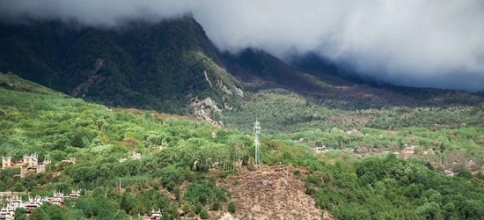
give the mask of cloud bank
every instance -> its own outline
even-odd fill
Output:
[[[190,11],[203,27],[209,37],[219,49],[235,52],[248,47],[263,49],[279,57],[284,57],[289,51],[298,53],[315,52],[334,62],[350,64],[357,72],[389,82],[404,85],[464,89],[472,91],[484,90],[484,0],[404,0],[307,0],[303,1],[289,0],[204,0],[164,1],[144,0],[88,0],[74,1],[52,0],[0,1],[0,13],[4,19],[17,21],[23,18],[40,19],[60,19],[66,21],[77,21],[86,25],[109,27],[119,25],[121,21],[128,19],[143,19],[153,21],[176,17]]]

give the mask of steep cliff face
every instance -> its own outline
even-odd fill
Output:
[[[214,107],[211,109],[237,108],[243,88],[224,68],[218,57],[217,52],[200,25],[190,16],[164,21],[159,23],[131,22],[118,29],[102,29],[90,27],[84,27],[56,22],[36,22],[26,25],[18,25],[0,24],[0,72],[13,72],[24,78],[73,96],[113,106],[134,107],[178,114],[189,114],[199,112],[190,100],[212,99]]]

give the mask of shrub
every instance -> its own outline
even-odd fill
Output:
[[[234,202],[229,202],[228,207],[228,211],[231,213],[235,213],[236,211],[236,207]]]
[[[459,172],[457,176],[467,179],[471,179],[473,176],[471,172],[466,169],[463,169],[463,170]]]
[[[214,210],[215,211],[220,209],[220,203],[218,202],[214,202],[212,206],[212,210]]]
[[[200,213],[200,218],[203,219],[209,219],[210,217],[210,216],[205,208],[202,208],[201,212]]]
[[[204,209],[202,205],[199,203],[197,204],[196,204],[193,210],[195,213],[196,214],[197,214],[201,213],[202,209]]]
[[[24,186],[22,184],[18,182],[14,185],[13,190],[13,191],[17,192],[21,192],[25,190]]]
[[[190,213],[192,211],[191,209],[191,205],[187,202],[185,202],[182,208],[183,211],[186,215],[186,213]]]

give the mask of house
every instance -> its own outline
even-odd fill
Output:
[[[30,213],[35,209],[41,206],[46,200],[41,198],[40,196],[36,196],[36,197],[32,199],[29,195],[29,201],[24,205],[27,211],[27,213]]]
[[[132,156],[130,157],[133,159],[138,160],[136,159],[141,159],[142,156],[141,153],[137,152],[133,152]]]
[[[153,220],[157,220],[161,219],[162,214],[161,213],[160,209],[159,209],[156,211],[153,209],[151,213],[150,219]]]
[[[444,174],[449,177],[453,177],[454,176],[454,172],[453,174],[452,170],[448,169],[446,170],[444,170]]]
[[[52,204],[57,205],[61,207],[65,206],[64,205],[64,194],[60,192],[57,191],[56,193],[55,191],[53,197],[49,198],[49,202]]]
[[[80,190],[72,190],[70,194],[69,193],[68,198],[73,199],[79,198],[81,196],[80,194]]]
[[[23,202],[19,196],[14,196],[10,199],[6,199],[7,205],[0,210],[0,220],[14,220],[14,213],[17,208],[25,208],[27,211],[27,213],[31,213],[35,209],[39,207],[45,203],[49,203],[63,207],[64,205],[64,199],[67,198],[75,199],[80,197],[80,190],[73,190],[68,196],[64,196],[64,194],[60,192],[54,192],[53,197],[43,197],[37,196],[33,198],[29,196],[29,200],[27,202]]]
[[[316,147],[316,151],[318,152],[322,152],[326,151],[326,146],[325,145],[321,145],[323,146]]]
[[[38,165],[38,155],[32,154],[34,155],[24,155],[23,159],[20,161],[15,161],[10,157],[2,157],[2,168],[4,169],[10,167],[14,168],[29,167],[37,167]]]
[[[31,172],[40,173],[45,172],[46,168],[51,162],[50,160],[45,160],[41,163],[39,163],[38,159],[38,155],[34,154],[30,155],[24,155],[23,159],[20,161],[15,161],[10,157],[2,157],[2,169],[9,168],[19,168],[21,172],[20,171],[20,176],[23,177],[28,173]]]
[[[405,154],[414,154],[415,152],[415,150],[416,146],[412,145],[411,146],[407,146],[404,148],[402,153]]]
[[[76,158],[70,158],[66,160],[62,160],[61,162],[66,163],[70,163],[75,164],[76,162]]]
[[[16,219],[14,217],[14,211],[16,210],[9,206],[8,204],[7,207],[2,208],[0,211],[0,220],[12,220]]]
[[[6,201],[8,201],[8,205],[9,204],[16,208],[21,208],[23,203],[22,202],[21,198],[19,197],[21,196],[15,196],[10,199]]]

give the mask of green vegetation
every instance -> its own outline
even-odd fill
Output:
[[[442,176],[420,165],[405,160],[397,159],[393,154],[381,158],[372,157],[356,162],[344,163],[338,162],[333,165],[326,166],[317,172],[306,176],[307,193],[314,195],[317,206],[330,210],[336,219],[481,219],[484,214],[484,204],[482,200],[484,193],[482,186],[484,180],[472,176],[470,180],[463,178]]]
[[[242,160],[246,165],[251,163],[253,154],[252,139],[249,135],[213,127],[208,123],[178,116],[171,116],[155,112],[130,109],[110,109],[100,105],[92,104],[57,93],[42,94],[23,91],[20,87],[24,81],[17,81],[8,89],[0,88],[1,123],[0,132],[0,154],[18,160],[26,154],[39,154],[39,162],[49,158],[52,162],[47,168],[45,173],[30,173],[24,178],[19,177],[18,169],[8,168],[0,171],[0,186],[7,191],[28,192],[32,195],[48,195],[56,189],[68,194],[71,189],[82,189],[82,197],[66,204],[65,216],[69,219],[93,218],[98,219],[124,219],[139,213],[147,213],[153,209],[161,209],[166,219],[174,218],[179,215],[178,209],[183,207],[190,211],[189,215],[203,215],[210,210],[220,209],[227,206],[230,198],[226,191],[214,185],[214,181],[236,172],[234,162]],[[268,139],[262,139],[262,162],[269,164],[274,164],[280,161],[288,162],[303,155],[309,160],[297,162],[302,165],[317,162],[316,157],[305,147],[285,144]],[[216,173],[208,176],[208,172],[215,162],[219,165]],[[136,151],[143,156],[139,159],[129,158]],[[70,158],[76,158],[76,164],[61,161]],[[0,77],[13,77],[1,73]],[[37,86],[36,92],[45,88]],[[44,216],[44,212],[38,211],[40,216]],[[51,215],[44,210],[46,216]],[[127,161],[121,162],[124,157]],[[187,188],[181,187],[186,184]]]
[[[240,111],[224,112],[224,120],[229,127],[246,131],[251,131],[251,123],[256,116],[265,124],[265,133],[288,133],[307,130],[312,128],[324,130],[335,128],[346,130],[366,128],[373,128],[385,130],[397,130],[415,127],[424,127],[430,130],[451,129],[465,127],[483,127],[484,114],[479,113],[483,110],[481,105],[456,105],[456,104],[436,106],[424,103],[414,106],[392,105],[377,102],[359,101],[352,100],[348,101],[342,101],[337,98],[318,100],[311,96],[303,96],[296,93],[281,89],[260,90],[256,93],[247,93],[246,98],[243,104],[244,108]],[[484,99],[480,99],[484,104]]]
[[[226,104],[232,107],[238,107],[239,101],[236,90],[240,85],[233,77],[222,68],[216,50],[200,26],[190,15],[177,19],[164,21],[156,24],[141,22],[128,22],[122,30],[109,30],[87,27],[73,28],[60,22],[36,22],[23,26],[0,24],[0,72],[13,72],[24,78],[70,95],[113,107],[118,106],[139,108],[186,115],[190,114],[190,100],[197,97],[201,100],[210,97],[222,108]]]
[[[231,213],[235,213],[236,211],[236,207],[234,202],[229,202],[228,207],[228,211]]]
[[[433,168],[442,171],[446,168],[452,168],[457,173],[465,167],[474,171],[480,169],[484,162],[484,140],[483,115],[479,113],[481,109],[480,105],[444,105],[437,107],[423,103],[415,107],[396,106],[375,108],[371,106],[359,105],[359,102],[345,102],[334,99],[327,99],[319,106],[315,100],[284,90],[277,89],[273,90],[263,90],[252,94],[248,93],[243,109],[239,111],[225,112],[223,119],[227,127],[245,132],[251,132],[255,116],[262,122],[264,133],[274,134],[273,139],[281,140],[285,143],[296,142],[312,147],[319,147],[324,146],[330,149],[353,149],[359,153],[380,153],[386,151],[400,152],[407,147],[413,146],[416,155],[424,162],[431,162]],[[466,165],[471,159],[475,164],[470,167]]]
[[[189,118],[133,109],[113,109],[71,98],[7,74],[0,74],[0,82],[10,82],[0,89],[0,154],[18,160],[25,154],[38,154],[41,162],[44,158],[52,160],[45,173],[32,173],[23,178],[18,177],[18,169],[5,169],[0,172],[0,189],[7,191],[28,192],[32,195],[47,195],[56,190],[68,193],[73,188],[82,190],[80,198],[66,201],[65,210],[47,204],[31,214],[40,219],[126,219],[160,209],[164,219],[174,219],[180,216],[208,219],[217,209],[236,213],[236,207],[228,192],[214,184],[237,171],[234,162],[241,161],[245,166],[253,167],[253,151],[251,134],[214,127],[207,123]],[[397,130],[389,131],[369,124],[377,116],[392,115],[391,110],[345,110],[318,106],[290,93],[261,93],[262,98],[238,119],[234,113],[235,120],[250,116],[250,111],[263,109],[258,115],[265,129],[275,134],[261,136],[261,159],[264,164],[273,165],[280,163],[291,164],[309,172],[303,176],[299,171],[296,176],[306,182],[306,192],[314,197],[318,207],[329,210],[336,219],[478,219],[483,215],[484,179],[482,172],[473,175],[467,163],[470,158],[479,166],[484,161],[482,149],[484,142],[483,131],[479,123],[467,122],[473,115],[471,106],[455,112],[457,120],[434,127],[403,126]],[[387,156],[374,156],[359,160],[344,151],[365,148],[375,154],[385,151],[399,150],[410,145],[418,145],[416,151],[433,150],[436,154],[418,155],[407,160],[399,159],[391,154]],[[360,114],[369,119],[366,124],[361,121],[352,125],[350,121],[326,120],[332,117],[346,118]],[[279,133],[277,124],[289,119],[296,126],[292,133]],[[267,113],[274,109],[274,114],[283,116],[286,112],[299,111],[301,116],[290,113],[278,122],[271,122]],[[315,154],[309,147],[325,145],[331,150],[324,154]],[[451,166],[458,174],[454,177],[447,177],[438,173]],[[311,113],[320,115],[320,120],[304,119]],[[284,103],[289,104],[286,110],[273,107]],[[76,164],[61,162],[69,158],[76,158]],[[239,130],[249,129],[249,122],[240,125]],[[130,158],[136,151],[142,155],[140,159]],[[24,218],[23,210],[17,210],[19,218]]]
[[[186,203],[192,207],[200,205],[205,209],[228,202],[227,193],[213,184],[213,180],[208,180],[204,175],[213,162],[220,161],[224,172],[233,172],[233,162],[248,153],[243,150],[233,150],[232,146],[241,140],[248,144],[249,137],[212,128],[208,123],[146,111],[114,109],[108,109],[103,106],[90,104],[55,93],[40,94],[23,91],[21,85],[25,81],[16,81],[8,90],[0,88],[1,121],[0,136],[0,154],[18,160],[26,154],[38,153],[40,162],[46,158],[51,159],[52,163],[45,173],[31,174],[21,180],[16,169],[5,169],[1,171],[0,185],[4,190],[22,192],[28,190],[31,194],[46,195],[57,189],[67,194],[72,187],[82,189],[84,194],[81,198],[71,201],[74,206],[63,212],[69,219],[95,218],[100,219],[127,219],[129,214],[146,213],[159,208],[163,211],[165,219],[178,217],[177,206]],[[42,218],[52,219],[52,215],[40,208],[35,214]],[[129,158],[133,152],[141,152],[142,158],[138,160]],[[228,139],[212,138],[211,131],[217,132]],[[191,182],[185,191],[180,190],[180,186],[186,181]],[[76,164],[61,162],[69,158],[76,158]],[[126,162],[118,162],[123,158],[127,158]],[[2,77],[13,77],[2,73]],[[38,86],[34,91],[44,89]],[[172,201],[171,196],[177,198]]]
[[[350,76],[341,77],[336,67],[324,63],[291,67],[266,52],[249,49],[238,55],[218,54],[199,24],[190,15],[177,19],[154,24],[130,22],[121,30],[102,30],[94,28],[69,28],[58,22],[36,23],[26,26],[0,25],[0,71],[17,73],[24,78],[62,92],[57,92],[10,74],[0,73],[0,156],[11,156],[16,162],[27,154],[38,154],[39,161],[50,160],[45,172],[28,174],[21,179],[19,169],[9,168],[0,170],[0,191],[11,191],[33,195],[49,195],[55,190],[67,193],[72,189],[81,189],[81,198],[67,201],[63,209],[53,205],[44,205],[32,213],[29,219],[129,219],[160,209],[164,219],[175,219],[180,217],[208,219],[220,212],[239,213],[244,207],[237,207],[229,193],[216,184],[238,172],[237,164],[254,171],[252,128],[255,117],[262,123],[261,160],[264,165],[290,164],[301,169],[293,172],[295,176],[305,182],[306,193],[313,196],[318,207],[330,211],[335,219],[483,219],[484,175],[484,100],[483,95],[450,90],[409,88],[385,85],[375,87],[363,84]],[[223,121],[226,127],[218,128],[188,116],[167,115],[160,112],[188,115],[196,108],[189,105],[194,99],[203,100],[210,97],[223,112],[211,117]],[[17,209],[16,219],[27,219],[25,209]],[[313,148],[324,146],[327,150],[324,154],[314,153]],[[452,178],[441,174],[450,168],[456,175]],[[241,84],[232,74],[247,82]],[[72,98],[64,94],[81,97],[85,100]],[[392,152],[401,154],[404,159],[396,157]],[[91,104],[83,100],[106,104]],[[403,154],[409,148],[413,153]]]

